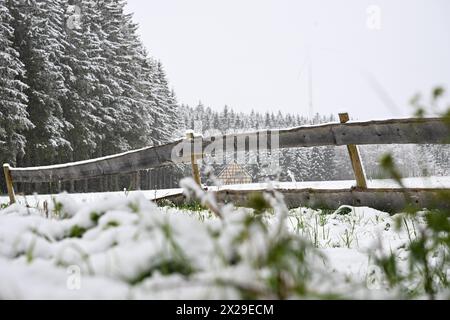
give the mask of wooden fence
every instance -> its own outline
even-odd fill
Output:
[[[197,161],[218,142],[223,143],[223,149],[227,152],[237,152],[260,151],[262,147],[259,143],[252,143],[262,139],[268,142],[268,149],[280,149],[321,146],[348,146],[349,154],[357,183],[357,188],[371,192],[367,187],[357,145],[386,144],[449,144],[450,128],[443,118],[415,118],[360,122],[348,122],[348,114],[340,114],[341,123],[308,126],[279,130],[267,130],[256,132],[218,136],[206,138],[198,137],[189,134],[186,139],[181,139],[168,144],[140,149],[120,154],[84,161],[57,165],[28,168],[12,168],[8,164],[4,164],[4,172],[7,184],[10,201],[15,203],[14,184],[21,183],[50,183],[59,184],[68,183],[73,184],[90,179],[121,174],[129,174],[179,163],[192,163],[193,173],[195,179],[200,182],[198,174]],[[422,199],[427,199],[435,195],[437,190],[422,189],[420,194]],[[355,204],[364,205],[370,203],[373,207],[377,207],[377,202],[363,200]],[[354,190],[340,190],[341,194],[350,194]],[[190,155],[183,155],[186,150],[190,150]],[[276,144],[273,145],[273,138],[276,134]],[[428,200],[419,203],[432,204]],[[340,204],[336,199],[333,203]],[[315,191],[310,189],[309,193]],[[345,197],[340,196],[335,199]],[[397,200],[397,204],[402,202]]]

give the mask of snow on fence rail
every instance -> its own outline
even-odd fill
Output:
[[[145,148],[120,154],[85,161],[49,166],[26,168],[13,168],[5,163],[4,170],[11,202],[15,202],[13,183],[40,183],[44,182],[59,183],[66,181],[72,181],[118,174],[132,173],[141,170],[179,163],[194,163],[196,158],[204,156],[213,144],[222,143],[226,152],[249,151],[260,151],[260,143],[251,143],[262,138],[269,143],[269,149],[279,149],[320,146],[345,146],[380,144],[449,144],[450,130],[443,118],[416,118],[383,120],[362,122],[348,122],[348,114],[341,114],[341,123],[334,123],[277,130],[265,130],[256,132],[217,136],[205,138],[192,136],[168,144]],[[359,155],[349,148],[350,155],[357,179],[362,174],[355,169],[355,162],[359,161]],[[271,145],[271,137],[277,134],[277,144]],[[187,149],[191,155],[183,154]],[[366,187],[358,184],[359,187]]]

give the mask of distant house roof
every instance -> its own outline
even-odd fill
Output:
[[[235,162],[229,164],[222,170],[218,176],[218,177],[222,182],[224,185],[241,184],[252,183],[253,180],[251,175],[241,166]]]

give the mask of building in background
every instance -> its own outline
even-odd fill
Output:
[[[253,182],[251,175],[241,166],[235,162],[228,164],[221,172],[218,176],[218,178],[224,185],[243,184],[248,184]]]

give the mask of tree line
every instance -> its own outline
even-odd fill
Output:
[[[33,166],[81,160],[120,152],[149,145],[153,145],[169,141],[178,127],[177,105],[175,94],[170,90],[163,65],[148,54],[137,34],[137,26],[132,20],[132,16],[124,12],[125,0],[0,0],[0,147],[1,161],[21,166]]]
[[[295,148],[278,151],[279,160],[279,169],[274,171],[268,163],[255,161],[258,156],[255,152],[251,152],[246,156],[253,161],[247,161],[244,167],[253,177],[254,182],[261,182],[269,178],[281,181],[325,181],[354,179],[348,152],[345,146],[338,147],[328,146],[324,147]],[[297,114],[284,114],[280,112],[266,112],[262,113],[253,111],[249,113],[237,112],[229,106],[224,106],[222,110],[218,111],[200,102],[197,106],[193,107],[186,105],[181,106],[184,127],[207,136],[267,129],[286,128],[333,122],[338,122],[336,115],[322,115],[317,113],[311,118]],[[448,176],[450,172],[450,164],[448,160],[450,153],[450,145],[369,145],[359,147],[363,163],[368,179],[386,178],[387,174],[381,169],[380,160],[384,154],[392,154],[398,165],[401,173],[404,177],[418,177],[434,175],[439,176]],[[222,170],[226,164],[212,166],[216,174]],[[234,155],[228,153],[226,163],[233,161]]]

